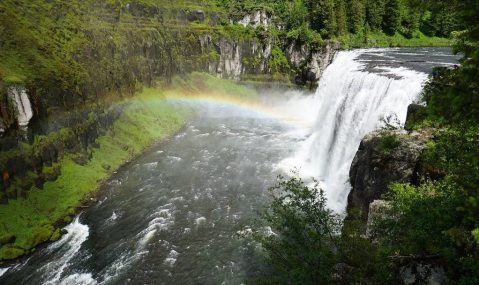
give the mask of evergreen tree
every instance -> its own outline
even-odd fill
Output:
[[[350,32],[355,33],[357,33],[361,31],[364,25],[365,17],[365,9],[364,0],[348,0],[347,2],[349,10],[348,11],[349,28]]]
[[[347,17],[345,0],[337,0],[336,2],[335,0],[335,4],[334,11],[335,9],[336,27],[336,33],[337,35],[341,35],[346,33],[348,29]]]
[[[309,12],[309,17],[311,28],[320,33],[324,37],[330,37],[336,33],[336,22],[334,10],[334,0],[308,0],[307,5]]]
[[[385,12],[385,0],[367,0],[366,5],[366,21],[369,25],[371,29],[377,31],[377,30],[381,30],[382,26],[383,19]]]
[[[386,3],[385,16],[384,14],[383,25],[383,30],[385,33],[389,35],[393,35],[400,30],[401,24],[401,9],[400,0],[388,0]]]

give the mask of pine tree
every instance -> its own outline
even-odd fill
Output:
[[[377,30],[381,30],[382,26],[383,19],[385,12],[385,7],[386,3],[385,0],[367,0],[366,5],[366,22],[370,24],[369,25],[371,29],[377,31]]]
[[[307,6],[309,11],[309,15],[310,23],[311,27],[318,32],[324,37],[330,37],[335,34],[336,30],[336,22],[334,10],[334,0],[307,0]]]
[[[383,30],[386,34],[393,35],[397,32],[398,32],[401,26],[401,9],[400,0],[388,0],[386,3],[385,16],[384,14],[383,25]]]
[[[336,34],[338,35],[342,35],[346,33],[348,29],[347,16],[345,1],[346,0],[338,0],[334,2],[336,3],[335,4],[334,11],[335,9],[336,29]]]
[[[364,0],[348,0],[348,8],[349,30],[353,33],[357,33],[361,31],[364,25],[365,17],[365,9]]]

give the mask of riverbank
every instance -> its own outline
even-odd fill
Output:
[[[452,45],[452,40],[447,38],[427,36],[418,31],[410,38],[408,38],[398,32],[395,35],[391,36],[381,32],[371,32],[366,34],[362,33],[354,34],[349,34],[338,37],[338,40],[343,48],[347,49],[360,48],[375,48],[398,47],[448,47]]]
[[[61,235],[59,227],[71,221],[73,216],[89,201],[91,196],[105,180],[127,161],[140,154],[151,145],[167,138],[180,130],[192,114],[192,111],[169,103],[166,97],[184,95],[195,96],[203,92],[208,92],[241,98],[252,96],[254,91],[227,80],[223,80],[201,73],[194,73],[187,76],[175,78],[170,86],[164,89],[146,88],[135,96],[124,101],[113,104],[109,108],[122,108],[120,115],[104,134],[97,138],[93,147],[89,147],[84,154],[65,154],[50,169],[60,173],[54,181],[47,181],[41,189],[34,186],[30,190],[25,198],[10,199],[7,204],[0,204],[0,260],[10,260],[34,251],[36,246],[45,242],[57,240]]]

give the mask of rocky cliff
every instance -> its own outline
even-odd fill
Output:
[[[36,11],[29,9],[17,10],[7,2],[0,13],[19,25],[6,25],[3,34],[10,40],[0,45],[6,52],[0,60],[0,169],[3,178],[0,182],[0,203],[25,195],[32,184],[41,187],[44,181],[55,178],[49,168],[66,153],[82,153],[95,144],[95,140],[115,119],[120,108],[110,109],[111,104],[119,105],[124,98],[130,96],[143,86],[169,83],[173,77],[195,71],[207,72],[222,78],[236,80],[271,80],[275,78],[288,79],[300,85],[317,81],[339,47],[336,43],[325,41],[320,48],[313,48],[307,44],[285,38],[278,38],[276,30],[283,28],[271,13],[261,10],[248,12],[238,20],[229,19],[228,15],[207,1],[201,1],[201,9],[196,5],[165,2],[164,5],[139,2],[113,4],[109,1],[93,1],[87,0],[76,6],[61,6],[56,2],[39,4]],[[53,20],[40,29],[32,28],[38,15]],[[44,42],[47,37],[58,40],[54,46]],[[32,41],[27,41],[21,37],[28,37]]]
[[[373,244],[380,244],[384,238],[383,233],[378,232],[378,223],[386,218],[395,219],[399,216],[392,216],[391,205],[389,201],[383,199],[383,195],[389,192],[389,186],[393,183],[405,183],[415,185],[419,185],[425,177],[432,177],[425,161],[427,142],[433,138],[433,131],[429,129],[422,129],[418,131],[412,131],[412,125],[423,117],[424,107],[412,103],[408,109],[406,125],[409,131],[403,130],[380,130],[367,135],[362,140],[351,166],[349,175],[352,189],[348,196],[347,215],[345,223],[353,223],[358,219],[364,225],[359,232]],[[447,284],[448,282],[443,265],[436,256],[426,257],[419,252],[417,255],[399,256],[390,257],[391,267],[391,273],[396,279],[395,284]]]
[[[347,207],[348,211],[355,209],[360,210],[364,219],[367,219],[370,205],[374,200],[380,199],[383,194],[387,193],[390,183],[403,183],[418,184],[421,159],[421,155],[426,148],[426,143],[430,136],[428,133],[423,133],[414,132],[409,134],[405,131],[401,130],[382,130],[367,135],[362,141],[352,163],[349,176],[352,189],[348,197],[348,203]]]

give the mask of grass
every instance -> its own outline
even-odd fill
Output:
[[[84,166],[75,162],[74,158],[80,154],[67,154],[51,167],[46,167],[45,172],[55,172],[58,167],[61,173],[56,180],[47,182],[43,185],[43,189],[32,187],[26,198],[11,199],[8,204],[0,204],[0,260],[13,259],[33,251],[36,246],[42,243],[58,239],[60,235],[58,228],[62,223],[71,221],[72,216],[77,212],[77,208],[116,170],[127,161],[140,153],[146,148],[156,142],[166,138],[180,130],[190,115],[191,111],[187,109],[181,109],[170,104],[165,100],[168,96],[183,95],[195,96],[203,93],[230,96],[240,99],[253,99],[256,91],[229,80],[223,80],[204,73],[194,73],[180,77],[175,77],[171,86],[165,90],[146,88],[139,94],[125,102],[114,104],[109,108],[124,107],[122,114],[113,124],[104,135],[96,139],[97,147],[88,149],[92,157]]]
[[[400,146],[401,142],[399,138],[396,134],[392,133],[383,133],[378,144],[377,143],[376,149],[381,155],[386,156],[390,155],[392,151]]]
[[[407,38],[398,32],[392,36],[387,35],[381,32],[371,32],[366,36],[363,34],[351,34],[339,37],[338,39],[344,48],[355,48],[378,47],[430,47],[439,46],[437,47],[451,46],[451,40],[446,38],[432,37],[427,36],[420,32],[416,32],[411,38]]]
[[[194,72],[190,74],[182,77],[178,76],[173,79],[174,92],[181,93],[187,92],[190,93],[214,93],[220,95],[224,95],[233,96],[240,99],[253,98],[255,97],[256,93],[253,89],[243,86],[232,80],[220,79],[214,76],[204,73],[198,72]]]
[[[107,178],[126,161],[139,153],[153,143],[177,132],[184,124],[188,115],[188,111],[175,109],[164,100],[164,93],[154,89],[146,89],[128,103],[123,113],[106,135],[102,136],[97,139],[99,147],[91,149],[92,159],[85,165],[76,164],[70,155],[63,157],[60,162],[61,175],[54,182],[46,182],[42,189],[32,188],[26,199],[10,200],[8,204],[0,205],[0,240],[11,240],[15,236],[15,242],[4,246],[0,249],[0,259],[12,259],[30,251],[37,245],[45,241],[57,239],[55,225],[60,221],[64,220],[68,221],[70,216],[74,214],[78,205]]]

